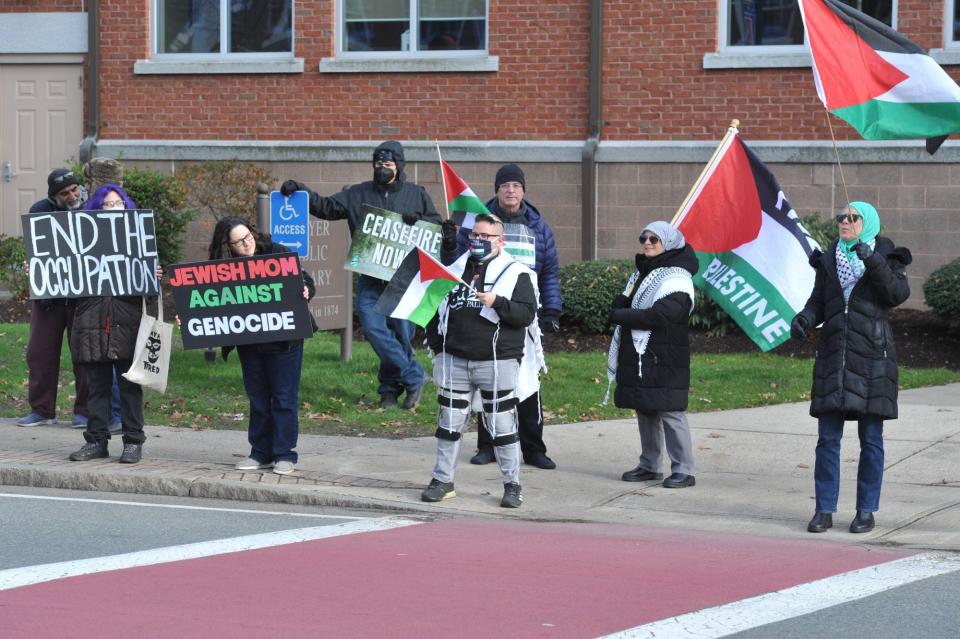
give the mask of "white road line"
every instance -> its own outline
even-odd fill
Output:
[[[268,515],[277,515],[326,519],[359,520],[365,518],[348,516],[337,516],[309,513],[275,511],[231,508],[224,508],[141,502],[87,498],[45,496],[21,494],[0,493],[0,498],[6,497],[11,498],[78,502],[159,508],[238,513]]]
[[[599,639],[713,639],[807,614],[866,597],[920,580],[960,570],[960,556],[947,553],[924,553],[905,558],[849,572],[763,595],[654,622],[608,635]]]
[[[397,518],[363,520],[327,526],[304,528],[193,543],[109,556],[31,566],[0,571],[0,591],[76,576],[245,551],[361,533],[381,531],[415,525],[422,522]]]

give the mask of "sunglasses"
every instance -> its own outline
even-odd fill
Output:
[[[654,235],[642,235],[639,237],[639,241],[642,245],[648,243],[655,246],[660,242],[660,238]]]
[[[849,213],[843,213],[835,215],[836,222],[839,224],[847,222],[854,224],[861,220],[861,216],[859,214]]]

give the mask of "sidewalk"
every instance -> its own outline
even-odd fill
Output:
[[[640,445],[634,420],[622,420],[546,426],[545,439],[558,469],[549,472],[522,465],[524,507],[515,511],[498,507],[503,488],[495,464],[479,467],[467,463],[475,444],[475,434],[466,434],[456,480],[458,497],[435,505],[419,502],[419,493],[429,480],[436,446],[433,437],[401,440],[305,435],[300,437],[298,471],[284,478],[269,472],[236,472],[232,466],[249,452],[244,431],[200,430],[148,426],[143,462],[135,465],[118,465],[119,438],[111,440],[111,458],[87,463],[68,462],[67,455],[82,444],[81,432],[62,425],[18,428],[10,418],[0,419],[4,437],[0,446],[0,484],[371,508],[419,513],[503,516],[531,520],[614,522],[810,540],[805,527],[814,510],[812,470],[817,427],[805,403],[689,415],[697,457],[696,487],[671,491],[654,482],[635,484],[620,482],[620,474],[636,465]],[[857,446],[855,428],[848,424],[842,455],[842,489],[834,529],[816,539],[850,543],[894,544],[922,548],[960,550],[960,384],[901,392],[899,418],[886,426],[886,471],[877,528],[867,535],[852,535],[845,530],[854,513]]]

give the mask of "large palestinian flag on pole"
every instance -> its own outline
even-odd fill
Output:
[[[408,320],[423,327],[427,325],[436,313],[443,299],[460,281],[469,253],[465,254],[448,268],[417,246],[404,259],[374,306],[375,311],[391,317]]]
[[[890,27],[837,0],[800,0],[800,8],[813,60],[814,79],[820,100],[828,110],[854,127],[864,139],[875,140],[927,138],[927,151],[934,153],[948,134],[960,132],[960,89],[944,70],[917,45]]]
[[[473,227],[473,221],[476,215],[490,213],[484,203],[460,177],[449,164],[441,159],[441,166],[448,213],[458,226],[464,227],[469,229]]]
[[[713,157],[673,221],[696,252],[701,266],[693,282],[719,305],[763,351],[768,351],[789,339],[789,328],[794,315],[802,309],[813,288],[815,272],[808,262],[809,256],[818,245],[803,227],[773,175],[741,140],[735,128],[730,128]]]

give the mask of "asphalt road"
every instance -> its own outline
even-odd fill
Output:
[[[960,560],[954,555],[832,543],[818,536],[799,541],[626,525],[504,521],[496,518],[412,519],[378,513],[272,504],[0,487],[0,636],[11,639],[74,636],[211,638],[249,635],[357,637],[615,637],[787,639],[812,637],[960,639]],[[111,614],[122,600],[124,615]]]

